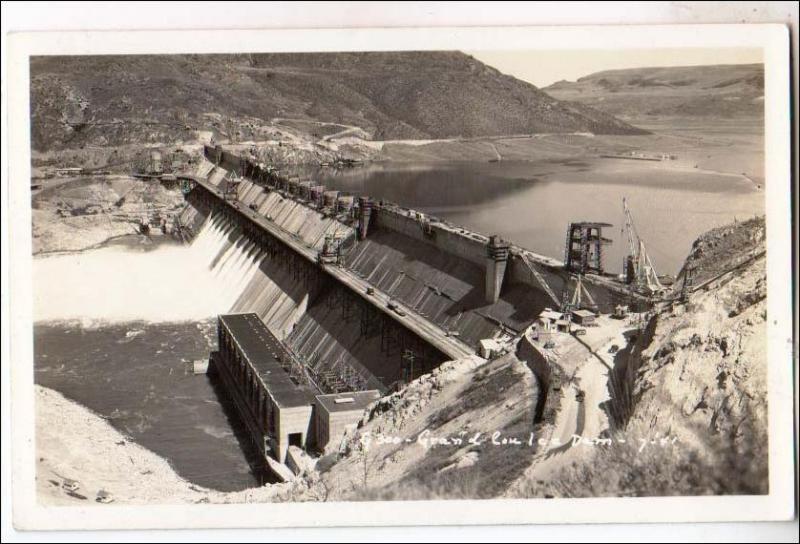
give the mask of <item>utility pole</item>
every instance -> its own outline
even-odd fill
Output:
[[[413,351],[409,349],[404,350],[403,359],[406,363],[406,367],[408,374],[407,382],[413,381],[414,377],[414,361],[416,357]]]

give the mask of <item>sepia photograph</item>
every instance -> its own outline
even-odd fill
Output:
[[[789,135],[767,126],[771,106],[784,118],[789,66],[774,60],[785,29],[763,26],[736,42],[731,28],[708,28],[708,45],[646,28],[624,45],[563,38],[544,48],[536,29],[517,29],[505,44],[495,31],[472,29],[426,41],[398,40],[388,31],[373,30],[375,41],[317,40],[300,47],[299,33],[273,49],[275,31],[249,48],[217,48],[224,35],[195,51],[125,50],[125,43],[97,51],[29,47],[18,65],[25,78],[28,165],[17,231],[25,231],[29,305],[25,313],[30,372],[14,372],[12,388],[28,391],[30,497],[45,512],[81,511],[81,521],[129,506],[209,508],[215,505],[351,504],[351,513],[399,504],[472,504],[524,501],[550,508],[577,499],[768,499],[791,489],[791,364],[784,366],[785,336],[774,349],[771,331],[791,327],[790,290],[789,271]],[[264,514],[254,526],[285,523]],[[769,432],[778,421],[785,436]]]

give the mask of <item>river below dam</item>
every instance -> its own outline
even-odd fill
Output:
[[[55,390],[102,416],[117,430],[169,461],[178,474],[192,483],[221,491],[238,491],[257,484],[259,476],[251,470],[252,451],[243,450],[249,443],[236,437],[245,432],[219,385],[207,375],[194,375],[182,359],[205,359],[216,344],[214,321],[206,321],[199,323],[169,323],[149,324],[141,322],[111,324],[89,329],[75,324],[42,324],[34,326],[35,383]]]
[[[266,320],[291,319],[292,312],[302,312],[303,292],[286,294],[292,287],[290,277],[276,279],[278,273],[246,242],[231,240],[223,225],[209,220],[190,246],[164,241],[158,244],[137,236],[114,241],[105,247],[82,252],[35,257],[33,266],[35,382],[56,390],[103,416],[116,428],[169,461],[179,475],[196,484],[227,492],[257,485],[260,477],[250,469],[251,454],[236,437],[241,428],[217,385],[206,376],[189,373],[185,360],[206,358],[215,345],[214,315],[230,311],[256,311]],[[618,272],[627,243],[620,234],[623,196],[628,198],[639,234],[643,237],[659,274],[676,274],[696,237],[710,228],[765,212],[763,192],[742,176],[673,168],[664,163],[599,160],[592,161],[467,163],[383,163],[345,170],[317,169],[311,175],[329,187],[397,202],[486,234],[497,233],[518,244],[548,256],[562,258],[567,224],[571,221],[605,221],[615,225],[604,234],[615,241],[606,254],[606,268]]]
[[[253,468],[259,466],[242,424],[220,384],[212,377],[190,371],[188,361],[208,358],[210,351],[216,348],[216,314],[230,310],[243,286],[258,266],[228,242],[221,229],[209,222],[191,245],[185,246],[163,237],[127,236],[113,240],[101,248],[79,252],[41,256],[34,259],[34,377],[37,384],[53,389],[104,417],[115,429],[169,461],[178,475],[195,484],[221,491],[239,491],[266,481],[267,475]]]

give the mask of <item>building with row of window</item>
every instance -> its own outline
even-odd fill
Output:
[[[289,446],[295,446],[305,450],[324,451],[329,444],[337,445],[347,428],[356,424],[369,404],[381,396],[377,390],[335,394],[325,394],[291,376],[292,356],[255,313],[221,315],[218,319],[218,351],[211,353],[211,370],[219,376],[257,448],[265,455],[284,464]]]

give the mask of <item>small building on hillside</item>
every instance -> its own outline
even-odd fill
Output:
[[[596,319],[596,315],[592,312],[588,310],[582,309],[578,309],[571,312],[572,319],[575,323],[580,324],[585,326],[594,324]]]
[[[552,332],[557,330],[557,324],[562,321],[564,317],[562,313],[553,310],[549,308],[545,308],[539,315],[537,321],[537,328],[543,332]]]
[[[343,393],[317,395],[315,401],[316,446],[318,450],[323,451],[333,448],[337,448],[345,432],[349,429],[355,427],[362,417],[366,408],[381,396],[379,391],[374,390]]]
[[[497,340],[493,339],[483,339],[479,341],[480,353],[481,357],[487,359],[491,359],[498,356],[502,353],[503,346]]]

